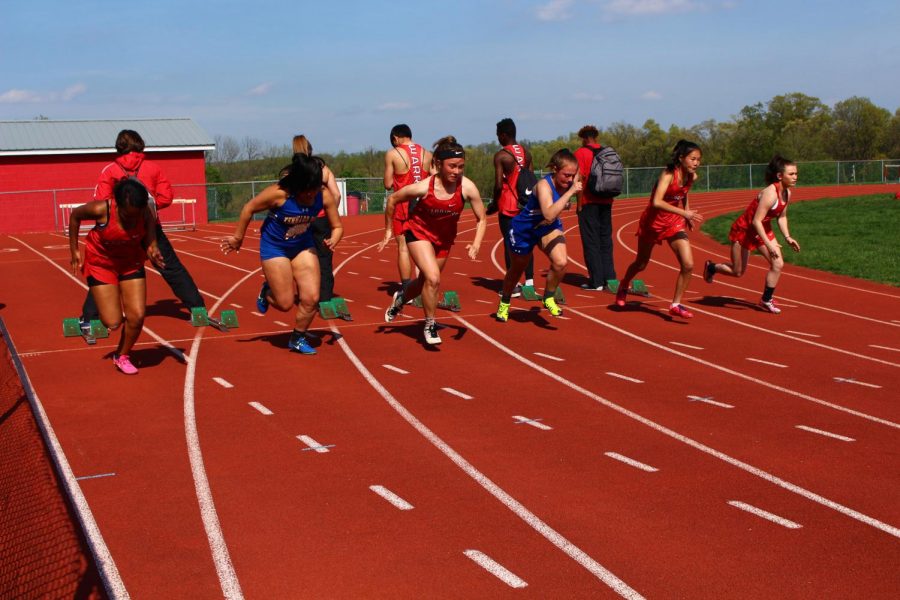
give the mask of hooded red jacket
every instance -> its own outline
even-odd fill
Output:
[[[157,210],[164,209],[172,203],[173,195],[171,184],[167,177],[156,163],[145,159],[145,154],[140,152],[132,152],[118,156],[115,161],[105,166],[101,171],[94,192],[94,200],[104,200],[113,198],[113,188],[116,182],[128,176],[136,176],[145,186],[150,194],[154,199]]]

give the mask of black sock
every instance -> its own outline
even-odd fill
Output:
[[[546,288],[543,297],[544,300],[555,297],[556,291],[556,290],[551,291],[547,289]]]
[[[306,332],[304,331],[300,331],[296,329],[293,329],[291,337],[291,341],[296,340],[305,336]]]
[[[506,304],[510,304],[511,302],[511,296],[505,296],[501,295],[501,302]]]
[[[764,291],[762,298],[763,302],[770,302],[774,294],[775,288],[773,287],[765,286]]]

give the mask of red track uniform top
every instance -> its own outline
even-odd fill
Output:
[[[578,148],[574,153],[579,166],[579,170],[584,186],[581,193],[581,200],[583,204],[613,204],[613,198],[603,198],[593,195],[587,188],[587,182],[590,175],[590,171],[594,156],[593,150],[598,150],[603,147],[599,144],[591,144]]]
[[[410,168],[406,173],[394,175],[392,188],[395,192],[411,184],[423,180],[426,173],[423,163],[424,151],[419,144],[405,144],[397,147],[398,151],[405,155],[405,159]],[[405,202],[396,204],[393,217],[395,235],[399,235],[402,231],[405,223],[409,217],[409,202]]]
[[[458,184],[456,190],[449,199],[443,200],[436,197],[434,188],[436,176],[431,176],[429,182],[427,194],[418,201],[411,214],[407,226],[409,231],[418,239],[427,240],[439,248],[448,248],[453,245],[457,232],[458,221],[463,210],[464,204],[462,193],[462,179]]]
[[[113,198],[113,189],[116,182],[128,176],[136,176],[144,185],[153,199],[158,210],[164,209],[172,203],[173,193],[170,181],[156,163],[145,159],[144,153],[136,152],[131,152],[120,156],[113,162],[105,166],[101,171],[94,192],[94,200],[105,200]]]
[[[141,217],[132,229],[124,229],[118,218],[118,212],[114,203],[107,202],[108,212],[107,224],[102,225],[98,224],[87,234],[83,274],[89,275],[106,284],[117,284],[119,276],[134,273],[142,267],[146,258],[146,253],[142,245],[146,231],[146,222]]]
[[[652,198],[655,194],[658,182],[653,187],[650,202],[642,214],[639,223],[637,235],[641,240],[659,244],[680,232],[686,230],[686,219],[679,214],[654,208]],[[686,204],[688,193],[694,181],[693,176],[687,184],[683,185],[679,182],[680,170],[676,169],[671,182],[665,192],[663,200],[674,207],[682,207]]]
[[[762,193],[761,191],[739,218],[733,223],[728,237],[733,242],[739,242],[741,246],[752,251],[763,245],[763,241],[759,236],[753,224],[753,219],[756,213]],[[789,202],[790,190],[786,194],[781,184],[777,182],[773,184],[778,199],[762,220],[763,227],[769,240],[773,240],[775,236],[772,230],[771,221],[780,217]]]
[[[514,216],[518,214],[520,210],[518,206],[516,187],[519,173],[519,169],[515,169],[508,175],[504,174],[500,197],[497,201],[500,213],[509,216]],[[524,168],[526,157],[524,148],[516,144],[505,146],[502,149],[510,152],[513,156],[519,168]]]

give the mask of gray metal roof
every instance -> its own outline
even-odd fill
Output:
[[[56,120],[0,121],[0,154],[6,155],[23,154],[54,154],[114,152],[115,139],[122,129],[136,130],[144,140],[148,151],[167,149],[214,149],[214,140],[190,118],[165,118],[158,119],[80,120]]]

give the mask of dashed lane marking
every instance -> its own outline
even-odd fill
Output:
[[[551,355],[539,352],[534,352],[535,355],[541,357],[551,360],[559,362],[563,362],[565,360],[562,358]]]
[[[375,493],[400,510],[413,510],[413,505],[383,486],[379,485],[373,485],[368,488]]]
[[[896,352],[900,352],[900,349],[884,346],[872,344],[868,345],[873,348],[887,350]]]
[[[790,330],[786,330],[785,334],[786,333],[802,336],[806,337],[821,338],[821,335],[804,332]]]
[[[614,452],[607,452],[604,454],[608,457],[626,464],[646,472],[657,472],[659,469]]]
[[[358,273],[357,272],[349,271],[348,269],[347,274],[354,275],[358,275]]]
[[[739,501],[729,501],[728,504],[734,507],[752,514],[787,528],[792,529],[798,529],[802,527],[802,525],[769,512]]]
[[[384,368],[395,372],[400,374],[405,375],[409,374],[409,372],[405,370],[398,367],[391,365],[386,364],[381,366],[385,367]]]
[[[234,386],[226,380],[220,377],[213,377],[212,379],[218,384],[223,387],[227,389],[233,388]]]
[[[262,317],[264,316],[263,314],[256,311],[252,311],[251,314],[258,317]]]
[[[230,307],[231,306],[235,308],[240,309],[244,308],[240,305],[235,303],[230,303]]]
[[[507,569],[480,551],[470,549],[463,552],[465,555],[477,564],[509,586],[515,588],[522,588],[527,587],[527,583]]]
[[[476,302],[486,304],[492,305],[493,303],[493,302],[482,299],[476,299]]]
[[[334,448],[334,444],[328,445],[324,445],[320,444],[315,440],[309,436],[305,435],[301,435],[296,437],[308,447],[301,450],[302,451],[313,451],[317,453],[328,453],[330,448]]]
[[[537,418],[533,419],[517,415],[512,416],[515,420],[515,425],[524,424],[543,430],[548,431],[553,429],[551,427],[542,423],[541,424],[542,418]]]
[[[449,387],[443,387],[442,390],[450,394],[461,398],[465,400],[472,400],[473,397]]]
[[[780,368],[788,368],[788,366],[783,364],[773,362],[755,358],[747,357],[746,360],[769,366]]]
[[[692,395],[688,395],[687,398],[692,401],[699,402],[716,406],[729,409],[734,408],[734,406],[722,402],[714,401],[712,397],[703,397]]]
[[[466,277],[467,275],[466,273],[456,272],[454,272],[454,274],[459,276]]]
[[[802,430],[820,435],[847,442],[851,442],[855,441],[855,439],[845,436],[810,427],[803,425],[797,425],[796,428]]]
[[[704,348],[702,347],[692,345],[684,343],[673,341],[668,342],[672,345],[673,345],[690,349],[697,350],[704,350]]]
[[[635,383],[644,383],[644,381],[613,372],[606,372],[607,375],[628,381]]]
[[[882,386],[874,384],[858,381],[852,378],[834,377],[834,381],[841,383],[848,383],[877,389],[881,389]]]
[[[382,281],[382,278],[377,276],[369,276],[369,280],[370,279],[378,281]]]
[[[116,476],[116,473],[105,473],[101,474],[91,475],[86,476],[76,477],[75,480],[78,481],[96,479],[109,477]]]
[[[248,403],[252,407],[264,415],[269,416],[275,414],[270,410],[258,402],[253,401]]]
[[[372,305],[367,305],[368,308],[370,308],[374,310],[379,310],[377,311],[384,310],[380,307],[379,307]]]
[[[290,325],[284,322],[280,321],[274,321],[274,324],[284,327],[290,327]]]

